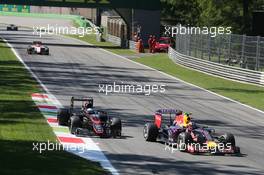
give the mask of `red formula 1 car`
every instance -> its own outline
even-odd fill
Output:
[[[94,136],[98,136],[102,138],[109,137],[121,137],[122,126],[121,119],[116,117],[112,118],[108,116],[106,112],[101,110],[97,110],[93,108],[93,98],[89,97],[80,98],[76,98],[72,97],[71,102],[71,106],[68,110],[67,108],[59,109],[57,116],[58,121],[59,125],[69,126],[69,129],[71,133],[76,135],[79,136],[87,136],[85,135]],[[82,103],[82,107],[80,108],[75,108],[74,106],[74,102],[76,101],[81,101]]]
[[[198,125],[193,122],[190,117],[191,113],[184,113],[180,110],[168,109],[162,109],[155,112],[154,121],[150,123],[146,123],[143,130],[143,135],[146,141],[159,141],[171,145],[177,149],[184,152],[194,153],[200,153],[223,154],[235,154],[240,153],[240,149],[236,146],[235,139],[234,135],[229,133],[221,134],[216,134],[214,129],[204,126]]]
[[[171,40],[171,38],[167,37],[161,37],[156,43],[155,48],[155,52],[168,52],[169,47],[172,45]]]
[[[28,46],[27,51],[27,53],[31,55],[32,54],[48,55],[49,55],[49,48],[47,46],[43,45],[44,44],[40,41],[35,41],[31,44],[33,45]]]

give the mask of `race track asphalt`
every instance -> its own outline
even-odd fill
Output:
[[[57,36],[45,36],[40,39],[49,46],[51,56],[29,55],[25,52],[27,47],[33,40],[40,40],[38,36],[33,36],[31,31],[27,29],[18,32],[6,31],[5,26],[0,25],[0,36],[6,39],[16,50],[25,62],[58,100],[65,106],[69,105],[69,100],[71,96],[90,96],[94,97],[96,107],[107,110],[113,116],[118,116],[122,118],[123,122],[123,139],[106,139],[92,138],[97,143],[116,169],[122,174],[199,174],[204,175],[229,174],[236,175],[247,174],[251,175],[264,174],[264,127],[264,114],[228,100],[191,86],[153,70],[137,64],[84,43],[68,38]],[[192,155],[178,151],[172,152],[165,150],[165,145],[161,143],[148,143],[144,141],[142,133],[143,126],[145,122],[151,120],[154,111],[160,108],[175,108],[193,112],[193,117],[197,122],[214,127],[217,131],[232,132],[236,137],[237,144],[241,147],[242,156],[214,156]],[[118,94],[118,93],[106,95],[98,92],[99,88],[99,84],[113,84],[114,82],[128,84],[136,84],[145,85],[162,84],[166,85],[166,93],[157,93],[146,96],[143,94]]]

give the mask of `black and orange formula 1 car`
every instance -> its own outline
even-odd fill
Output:
[[[57,118],[59,125],[69,126],[69,129],[72,134],[74,134],[78,136],[98,136],[102,138],[111,137],[121,137],[122,126],[121,119],[116,117],[110,117],[105,111],[99,110],[94,109],[93,104],[93,98],[89,97],[76,98],[72,97],[71,99],[71,103],[70,108],[63,108],[58,110]],[[73,103],[77,101],[81,101],[83,103],[82,104],[81,108],[75,107]]]

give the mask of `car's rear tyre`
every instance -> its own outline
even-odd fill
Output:
[[[157,126],[153,123],[147,123],[144,125],[143,134],[143,135],[146,141],[155,142],[157,138],[158,134],[158,130]]]
[[[75,134],[77,129],[80,128],[81,128],[81,120],[79,116],[73,116],[70,118],[70,122],[69,129],[71,133],[71,134]]]
[[[177,111],[175,115],[180,115],[184,112],[180,110],[178,111]]]
[[[61,108],[63,109],[59,109],[57,113],[57,117],[58,123],[59,125],[68,126],[69,121],[70,117],[70,113],[69,109]]]
[[[40,55],[49,55],[49,51],[42,50],[41,52],[40,50]]]
[[[178,149],[182,152],[183,152],[187,151],[188,147],[188,144],[192,142],[192,138],[190,134],[191,133],[185,132],[183,132],[179,134],[177,142]]]
[[[121,137],[122,129],[122,123],[120,118],[113,118],[111,119],[111,123],[110,128],[112,137],[116,138],[117,137]]]
[[[29,46],[27,50],[27,53],[31,55],[32,53],[33,55],[33,52],[32,47]]]

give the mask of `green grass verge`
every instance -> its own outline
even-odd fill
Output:
[[[129,49],[123,49],[119,46],[117,46],[111,43],[106,41],[107,42],[98,42],[96,39],[96,35],[85,35],[84,37],[80,37],[76,35],[66,35],[70,37],[71,37],[87,42],[96,46],[112,52],[120,55],[134,55],[137,53]]]
[[[96,163],[91,162],[66,152],[62,151],[48,151],[41,154],[36,151],[33,151],[33,143],[48,142],[46,141],[56,142],[56,138],[51,129],[46,122],[31,99],[31,94],[35,92],[40,92],[39,86],[23,66],[16,58],[10,49],[0,40],[0,120],[0,153],[1,157],[0,162],[0,174],[2,175],[6,174],[33,175],[69,175],[106,174],[106,172]]]
[[[264,87],[257,86],[233,81],[208,75],[203,73],[186,68],[176,64],[165,54],[158,54],[156,55],[142,58],[134,59],[134,61],[138,62],[171,75],[185,81],[206,89],[216,93],[230,98],[240,102],[262,110],[264,110]]]

